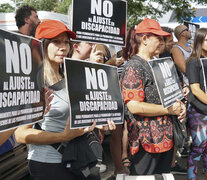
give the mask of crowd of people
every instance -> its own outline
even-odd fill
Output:
[[[17,10],[15,18],[19,33],[37,38],[43,42],[44,60],[44,73],[46,108],[44,114],[44,120],[33,125],[22,126],[5,132],[0,133],[0,145],[3,144],[14,132],[17,143],[29,144],[28,152],[29,172],[34,180],[76,179],[100,180],[100,164],[97,156],[93,149],[89,146],[87,135],[97,136],[100,144],[103,140],[105,131],[109,129],[111,136],[110,149],[115,168],[114,173],[114,179],[117,174],[142,175],[149,175],[166,173],[170,173],[175,166],[177,166],[176,159],[177,148],[174,144],[173,133],[173,122],[175,118],[181,122],[185,122],[187,127],[188,135],[192,137],[192,144],[188,159],[188,168],[182,172],[188,174],[188,180],[195,180],[200,159],[203,155],[205,178],[207,180],[207,114],[204,110],[207,106],[207,98],[204,81],[205,77],[202,71],[201,58],[207,58],[207,28],[200,28],[196,33],[194,39],[194,44],[187,43],[191,38],[191,34],[188,28],[184,25],[180,25],[173,29],[166,27],[161,27],[159,23],[155,20],[147,18],[135,26],[131,27],[127,33],[126,45],[119,54],[119,57],[111,54],[108,46],[101,44],[75,41],[77,35],[60,21],[54,20],[48,20],[40,22],[35,8],[25,5]],[[117,125],[112,121],[108,121],[108,126],[97,126],[95,121],[90,127],[73,130],[69,128],[70,121],[69,114],[69,103],[67,100],[67,94],[65,86],[65,73],[62,65],[64,57],[81,60],[107,64],[117,66],[120,74],[120,85],[125,106],[124,117],[124,124]],[[184,100],[178,100],[171,106],[163,109],[152,71],[148,63],[150,60],[163,57],[171,57],[176,66],[184,96]],[[173,39],[173,33],[177,39],[177,44]],[[64,154],[61,150],[64,145]],[[80,148],[78,152],[74,149]]]

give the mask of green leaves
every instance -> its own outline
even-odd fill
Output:
[[[38,10],[51,11],[57,12],[63,14],[67,14],[67,12],[68,8],[72,1],[73,0],[60,0],[62,1],[58,0],[26,0],[25,3],[33,6]]]
[[[8,3],[4,3],[6,4],[1,4],[0,7],[0,13],[13,12],[14,11],[14,7],[13,7]]]
[[[53,11],[56,6],[57,8],[58,2],[58,0],[26,0],[25,3],[26,4],[28,4],[34,7],[39,11],[43,10],[46,11]]]
[[[147,0],[149,1],[143,0],[129,0],[127,1],[128,5],[128,28],[134,25],[138,24],[138,22],[146,17],[149,17],[157,19],[161,17],[162,17],[162,15],[171,10],[174,10],[175,14],[175,19],[176,17],[177,22],[181,22],[182,19],[186,19],[190,17],[194,16],[195,10],[195,8],[191,6],[192,1],[193,2],[198,2],[203,4],[207,3],[207,0]]]
[[[146,17],[154,18],[157,19],[161,17],[162,15],[171,10],[174,10],[175,14],[175,18],[177,22],[181,22],[184,19],[194,16],[195,12],[195,8],[190,4],[194,3],[203,4],[201,5],[207,4],[207,0],[127,0],[128,11],[127,16],[127,25],[129,29],[132,26],[137,24]],[[34,6],[37,10],[41,10],[59,12],[57,13],[67,14],[69,5],[71,4],[72,0],[24,0],[24,3],[27,4]],[[12,12],[14,9],[11,5],[7,4],[1,4],[0,7],[0,12]],[[23,0],[16,0],[17,4],[17,9],[22,1]]]

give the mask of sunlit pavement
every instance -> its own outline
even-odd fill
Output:
[[[102,173],[101,174],[101,180],[111,180],[114,178],[109,178],[113,175],[114,171],[114,168],[110,153],[109,144],[110,139],[110,135],[106,136],[105,137],[105,141],[104,139],[103,145],[105,156],[105,162],[107,166],[107,168],[106,172]],[[199,165],[199,168],[197,178],[196,180],[205,180],[203,170],[203,164],[202,159]],[[187,168],[187,158],[181,158],[177,157],[178,164],[182,167],[185,168]],[[187,174],[185,175],[174,175],[175,180],[187,180]]]

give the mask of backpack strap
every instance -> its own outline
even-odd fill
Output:
[[[142,67],[145,71],[146,72],[149,74],[152,79],[154,79],[153,74],[152,76],[152,72],[148,71],[150,70],[148,69],[147,68],[141,61],[137,60],[138,59],[133,56],[131,59],[136,61],[138,64],[142,66]],[[140,58],[139,55],[138,58]],[[148,63],[148,62],[147,61],[147,63]]]

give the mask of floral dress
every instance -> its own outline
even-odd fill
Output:
[[[160,153],[168,151],[173,147],[173,130],[172,119],[168,115],[162,116],[146,117],[134,114],[132,115],[125,104],[125,118],[127,122],[128,132],[128,136],[130,151],[132,155],[138,152],[140,143],[146,152],[153,153]],[[159,96],[152,73],[151,69],[147,61],[142,59],[138,56],[135,55],[128,61],[123,72],[121,76],[120,81],[124,102],[126,105],[130,100],[136,101],[157,104],[161,104]]]

